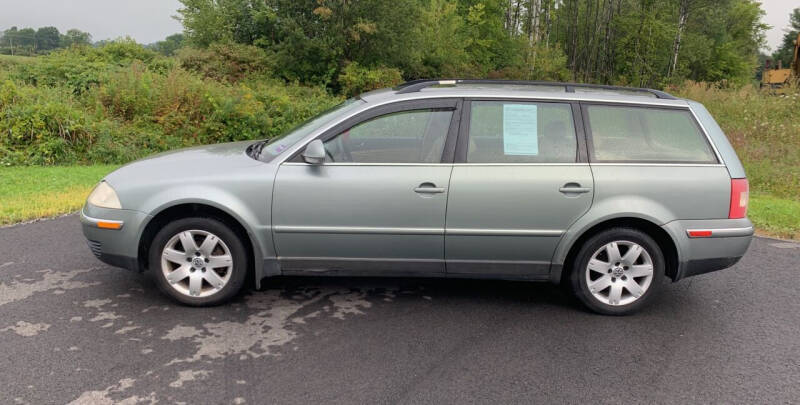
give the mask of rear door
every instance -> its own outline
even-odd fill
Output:
[[[342,123],[321,136],[328,156],[323,165],[309,165],[299,157],[280,165],[274,189],[273,206],[274,238],[281,265],[285,273],[309,271],[374,274],[399,273],[444,274],[444,226],[447,195],[459,118],[458,107],[460,100],[438,99],[396,103],[372,109]]]
[[[588,164],[579,106],[573,103],[537,101],[487,100],[472,100],[465,103],[447,207],[445,249],[448,275],[489,274],[502,277],[541,279],[547,278],[551,259],[561,236],[569,226],[588,210],[592,202],[594,186],[592,174]]]

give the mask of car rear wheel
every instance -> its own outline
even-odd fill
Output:
[[[571,286],[578,299],[594,312],[610,315],[626,315],[634,312],[643,306],[655,296],[663,280],[665,265],[664,256],[658,244],[647,234],[633,228],[614,228],[603,231],[587,240],[578,252],[571,275]]]
[[[151,245],[149,263],[159,288],[172,298],[184,304],[196,306],[208,306],[222,303],[233,297],[241,290],[245,280],[248,266],[246,249],[239,236],[225,224],[215,219],[203,218],[185,218],[169,223],[157,233]]]

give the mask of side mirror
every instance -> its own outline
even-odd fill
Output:
[[[323,143],[320,139],[315,139],[307,145],[302,155],[304,161],[310,164],[318,165],[323,163],[325,159],[326,155],[325,148]]]

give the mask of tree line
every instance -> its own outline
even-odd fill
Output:
[[[57,49],[68,48],[74,45],[79,46],[87,45],[102,46],[113,41],[107,40],[93,41],[90,33],[75,29],[70,29],[62,35],[56,27],[50,26],[37,28],[19,28],[15,26],[0,32],[0,54],[12,55],[31,56],[48,53]],[[173,56],[176,51],[184,46],[184,36],[180,32],[167,37],[163,40],[145,46],[167,56]]]
[[[87,45],[92,43],[92,38],[91,34],[75,29],[70,29],[62,35],[57,28],[52,26],[42,27],[37,29],[31,28],[24,28],[20,29],[15,26],[8,29],[4,30],[0,36],[0,54],[21,55],[32,55],[49,51],[60,48],[65,48],[74,45]]]
[[[766,59],[781,60],[786,67],[791,59],[795,40],[800,24],[800,7],[790,12],[792,21],[779,48],[771,55],[760,53],[767,27],[761,20],[764,13],[757,0],[394,0],[390,2],[382,0],[181,0],[180,16],[185,32],[146,46],[170,57],[186,45],[203,48],[232,43],[261,48],[268,56],[268,66],[281,79],[310,84],[322,84],[339,90],[351,82],[385,80],[433,77],[478,77],[577,81],[659,87],[687,80],[732,84],[749,82]],[[62,34],[55,27],[23,28],[12,27],[0,33],[0,54],[34,55],[77,44],[101,45],[107,41],[92,42],[92,35],[73,28]]]
[[[764,45],[764,32],[769,27],[762,22],[763,11],[755,0],[347,0],[181,0],[183,6],[179,11],[189,43],[202,47],[221,42],[231,42],[256,46],[268,51],[278,75],[288,80],[337,86],[338,76],[352,63],[370,69],[397,69],[407,79],[426,77],[496,77],[520,79],[554,79],[658,87],[688,79],[712,82],[745,82],[751,80],[758,64],[759,49]]]

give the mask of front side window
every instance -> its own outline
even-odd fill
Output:
[[[399,112],[380,116],[360,123],[325,142],[328,163],[348,162],[361,163],[440,163],[453,112],[452,110],[425,109]]]
[[[471,106],[467,163],[571,163],[576,161],[577,153],[577,144],[571,105],[560,103],[509,102],[501,101],[473,101]]]
[[[664,109],[645,107],[590,105],[584,107],[588,113],[592,144],[592,162],[657,162],[694,163],[717,163],[716,159],[704,135],[687,110]]]
[[[309,134],[326,124],[332,122],[335,118],[340,117],[360,107],[360,105],[366,103],[362,100],[357,98],[352,98],[305,121],[299,124],[292,129],[284,133],[269,140],[263,147],[258,158],[263,161],[268,161],[272,159],[295,144]]]

